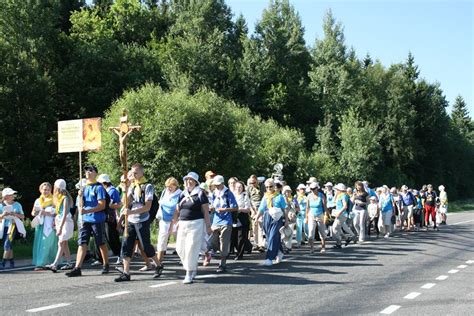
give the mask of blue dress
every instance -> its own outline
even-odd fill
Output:
[[[266,259],[275,260],[278,254],[278,251],[283,251],[281,240],[281,235],[279,231],[283,224],[284,215],[279,220],[275,221],[268,212],[267,201],[266,197],[264,196],[260,204],[259,209],[260,212],[264,213],[263,227],[265,234],[267,242],[267,248]],[[284,213],[287,206],[284,197],[280,194],[276,195],[272,200],[273,207],[281,208]]]

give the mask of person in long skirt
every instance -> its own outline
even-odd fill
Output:
[[[275,184],[272,178],[265,181],[265,186],[266,192],[259,206],[259,214],[257,219],[263,216],[263,226],[267,241],[267,247],[266,258],[262,265],[271,266],[275,259],[275,263],[280,263],[283,258],[283,252],[281,240],[280,228],[284,225],[288,228],[288,221],[286,209],[287,207],[284,197],[276,191]]]
[[[35,233],[33,247],[33,258],[32,262],[35,267],[35,271],[39,270],[43,270],[46,265],[53,262],[57,251],[57,243],[58,239],[53,228],[54,224],[54,216],[55,216],[52,191],[52,185],[48,182],[43,182],[39,187],[40,197],[35,200],[31,215],[35,216],[32,222],[32,226],[35,225]]]

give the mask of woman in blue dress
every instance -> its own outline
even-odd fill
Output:
[[[44,269],[45,265],[52,263],[55,258],[57,250],[57,243],[58,239],[55,231],[53,227],[54,225],[54,217],[55,215],[53,202],[52,187],[49,182],[43,182],[39,188],[40,196],[34,203],[32,214],[35,218],[32,222],[36,223],[33,250],[33,258],[32,262],[35,267],[35,271]]]
[[[262,265],[271,266],[274,259],[276,264],[281,262],[283,258],[283,254],[281,240],[281,235],[279,231],[282,226],[288,227],[287,206],[285,199],[281,194],[276,191],[275,184],[272,178],[265,181],[265,186],[266,192],[259,206],[259,214],[257,220],[263,216],[263,225],[267,243],[267,249],[266,258]]]

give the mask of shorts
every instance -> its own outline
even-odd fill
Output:
[[[4,242],[3,247],[4,247],[4,251],[7,251],[12,250],[12,245],[9,239],[8,232],[8,227],[5,227],[4,229],[3,238]]]
[[[155,248],[151,245],[150,236],[150,221],[145,221],[140,223],[128,223],[128,236],[123,238],[121,251],[123,257],[132,257],[135,245],[136,240],[138,240],[142,246],[147,257],[150,258],[154,257],[156,253]]]
[[[95,243],[97,246],[101,246],[105,244],[105,224],[104,222],[100,223],[96,223],[84,222],[79,232],[78,244],[79,246],[88,244],[91,235],[92,233],[95,239]]]

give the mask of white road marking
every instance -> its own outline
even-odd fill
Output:
[[[391,305],[389,306],[380,312],[382,314],[390,314],[397,310],[402,306],[399,305]]]
[[[157,284],[149,286],[151,288],[155,288],[162,287],[175,284],[178,282],[167,282],[165,283]]]
[[[215,278],[220,277],[216,274],[209,274],[207,275],[199,275],[194,278],[195,279],[202,279],[211,278]]]
[[[107,294],[96,296],[97,299],[101,299],[117,296],[127,294],[132,292],[130,291],[120,291],[122,292],[118,292]]]
[[[455,269],[451,269],[453,270],[449,270],[448,273],[453,274],[459,272],[459,270]]]
[[[42,307],[26,310],[26,312],[30,312],[33,313],[48,310],[71,305],[71,303],[59,303],[61,304],[56,304]]]
[[[466,268],[468,266],[466,265],[460,265],[458,266],[457,267],[457,268],[462,269]]]
[[[435,283],[426,283],[428,284],[423,284],[425,285],[421,286],[421,288],[426,289],[430,289],[436,285]]]
[[[474,263],[474,260],[470,260],[466,261],[467,264],[471,264]]]
[[[449,225],[455,225],[471,222],[473,222],[474,220],[467,220],[469,221],[464,221],[451,224]]]
[[[403,298],[408,299],[413,299],[419,296],[420,295],[422,294],[418,292],[412,292],[410,293]]]
[[[445,280],[449,277],[445,275],[441,275],[437,277],[436,280],[442,280],[440,281]]]

